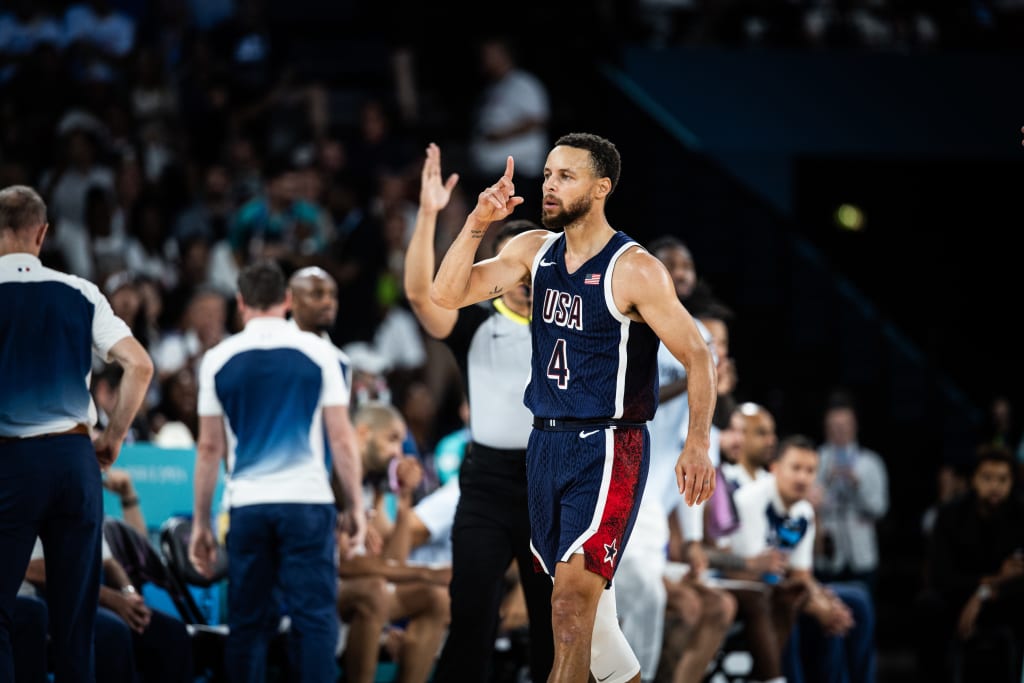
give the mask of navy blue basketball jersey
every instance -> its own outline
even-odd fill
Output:
[[[660,341],[648,325],[631,320],[616,309],[612,293],[612,272],[619,257],[629,248],[639,248],[636,242],[622,232],[617,232],[603,249],[570,275],[565,269],[565,233],[553,234],[539,251],[532,266],[533,296],[531,377],[525,393],[525,403],[535,417],[555,419],[618,419],[630,421],[650,420],[656,410],[658,389],[657,354]]]

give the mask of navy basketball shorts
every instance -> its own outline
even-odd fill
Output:
[[[574,553],[581,552],[585,559],[585,568],[611,582],[635,522],[649,467],[650,438],[646,425],[624,427],[587,424],[569,430],[564,427],[557,430],[533,429],[527,451],[527,472],[532,550],[540,569],[553,577],[558,562],[567,562]]]

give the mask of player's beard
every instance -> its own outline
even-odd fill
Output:
[[[365,451],[364,462],[367,467],[371,469],[378,468],[385,464],[382,459],[381,451],[377,446],[376,442],[371,437],[365,445]]]
[[[585,216],[590,210],[592,205],[592,201],[588,196],[584,196],[562,210],[552,214],[542,213],[542,225],[550,230],[558,230],[563,229],[575,223]]]

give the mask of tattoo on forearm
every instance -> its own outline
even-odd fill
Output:
[[[472,238],[479,239],[483,237],[487,230],[479,229],[471,229],[470,234]]]
[[[490,294],[491,296],[495,296],[501,294],[503,290],[503,288],[497,285],[491,290]]]

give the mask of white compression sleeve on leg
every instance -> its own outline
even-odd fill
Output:
[[[640,671],[639,661],[630,647],[618,624],[614,584],[603,591],[598,605],[592,638],[591,657],[591,672],[598,683],[624,683],[634,678]]]

